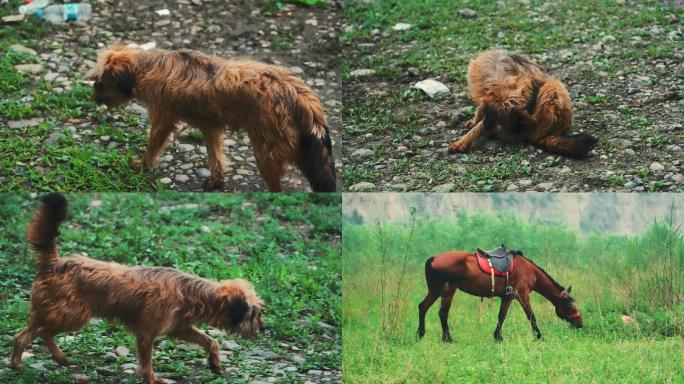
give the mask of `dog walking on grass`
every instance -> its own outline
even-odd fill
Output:
[[[211,175],[204,183],[204,190],[219,190],[223,188],[225,166],[223,152],[224,130],[246,131],[252,144],[258,168],[270,191],[283,191],[281,180],[287,164],[295,165],[303,172],[314,192],[330,192],[336,190],[336,175],[332,151],[332,145],[322,104],[319,98],[306,83],[283,67],[245,60],[229,60],[193,51],[144,50],[116,45],[109,47],[98,55],[96,67],[87,74],[87,78],[94,81],[93,99],[99,104],[116,107],[136,99],[147,105],[151,126],[148,148],[143,158],[134,160],[133,167],[150,170],[156,166],[160,155],[168,144],[178,122],[184,121],[202,132],[208,155],[208,164]]]
[[[597,139],[586,133],[570,134],[572,117],[572,105],[570,97],[564,85],[558,80],[549,76],[539,65],[519,55],[501,50],[490,50],[482,53],[469,64],[467,75],[469,90],[472,98],[478,106],[475,117],[466,123],[469,132],[448,147],[450,153],[465,152],[470,149],[483,137],[491,136],[504,141],[512,142],[527,141],[549,152],[575,158],[586,157],[596,144]]]
[[[208,352],[210,370],[220,375],[219,343],[192,325],[200,322],[246,337],[252,337],[263,331],[262,302],[249,282],[239,279],[216,282],[184,273],[172,268],[162,267],[127,267],[120,264],[100,261],[81,256],[61,258],[56,245],[59,226],[66,216],[67,202],[61,194],[49,194],[40,198],[41,207],[29,225],[26,238],[37,254],[37,274],[32,288],[28,326],[14,337],[14,348],[11,363],[12,367],[21,367],[22,352],[37,337],[41,337],[55,361],[61,365],[69,365],[68,360],[55,341],[55,336],[60,333],[76,331],[85,325],[91,317],[120,321],[136,336],[139,370],[146,383],[164,383],[155,379],[152,367],[152,349],[155,338],[164,335],[201,346]]]

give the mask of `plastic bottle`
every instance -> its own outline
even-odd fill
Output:
[[[31,2],[21,6],[17,9],[20,14],[31,14],[35,13],[38,9],[41,9],[46,7],[50,4],[51,0],[35,0]]]
[[[63,24],[69,21],[82,20],[89,20],[92,16],[92,8],[90,4],[86,3],[68,3],[66,4],[52,5],[42,9],[38,9],[35,15],[39,18],[44,19],[54,24]]]

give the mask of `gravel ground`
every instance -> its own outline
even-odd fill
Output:
[[[278,10],[274,2],[248,1],[179,0],[162,3],[151,1],[101,1],[93,1],[93,20],[73,23],[66,27],[55,26],[47,37],[30,45],[39,58],[22,69],[38,80],[43,78],[52,84],[54,93],[60,93],[77,83],[84,83],[83,74],[94,65],[96,51],[112,43],[137,44],[166,49],[192,49],[224,57],[246,57],[291,68],[320,94],[328,115],[335,149],[339,150],[341,96],[340,91],[339,4],[330,1],[326,6],[308,7],[289,4]],[[208,173],[206,151],[198,131],[186,129],[179,133],[162,157],[159,167],[154,173],[156,180],[167,189],[183,191],[197,191]],[[140,117],[132,118],[126,113],[98,108],[98,112],[67,121],[66,129],[81,139],[110,148],[131,149],[116,136],[96,134],[97,121],[104,118],[118,130],[141,132],[148,128],[145,107],[131,103],[125,110]],[[225,191],[252,191],[266,188],[258,172],[252,150],[246,135],[228,133],[224,145],[228,168]],[[310,191],[308,183],[298,170],[292,168],[284,177],[284,189],[290,191]],[[44,138],[48,143],[56,141],[65,128],[62,124]],[[24,120],[8,121],[11,126],[38,125],[41,121]],[[142,156],[142,148],[137,147],[131,156]],[[159,15],[156,11],[167,9],[169,15]],[[25,50],[26,46],[18,45],[14,49]]]
[[[617,2],[600,14],[594,14],[590,2],[530,4],[500,1],[495,4],[471,2],[466,9],[452,3],[440,10],[436,0],[415,9],[404,9],[382,1],[375,3],[353,2],[343,15],[344,77],[344,188],[353,191],[551,191],[675,191],[684,189],[684,45],[682,32],[683,8],[654,2]],[[523,53],[544,66],[567,85],[574,104],[574,130],[591,133],[599,138],[599,144],[586,160],[575,160],[550,154],[528,145],[513,145],[491,140],[467,154],[447,155],[447,146],[468,131],[462,124],[475,111],[466,89],[465,73],[468,61],[479,51],[491,47],[499,47]],[[448,86],[448,94],[431,98],[412,88],[417,82],[432,78]]]

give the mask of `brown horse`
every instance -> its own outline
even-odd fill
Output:
[[[490,275],[484,273],[479,269],[476,254],[454,251],[449,251],[430,258],[425,262],[425,272],[428,289],[427,297],[419,304],[419,320],[418,337],[422,338],[425,333],[425,314],[438,297],[441,297],[441,307],[439,311],[444,342],[452,342],[448,324],[448,315],[454,294],[458,288],[474,296],[487,297],[498,296],[502,299],[498,317],[498,322],[494,335],[496,341],[502,341],[501,329],[511,302],[515,298],[519,301],[538,339],[542,337],[532,310],[529,297],[530,291],[537,291],[554,305],[557,316],[569,322],[576,328],[581,328],[583,324],[581,315],[574,304],[574,298],[570,296],[571,286],[566,290],[546,272],[524,256],[521,251],[512,251],[514,267],[509,276],[509,285],[513,287],[514,294],[505,294],[506,277],[496,276],[494,292],[492,296],[492,284]]]

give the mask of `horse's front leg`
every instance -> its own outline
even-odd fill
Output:
[[[496,329],[494,333],[494,337],[497,342],[499,342],[503,340],[501,333],[502,326],[507,314],[507,312],[513,299],[513,296],[503,296],[502,299],[498,316],[498,321]]]
[[[537,325],[535,316],[532,310],[529,298],[529,292],[525,291],[520,293],[518,299],[525,312],[527,317],[531,324],[533,332],[535,332],[537,339],[541,339],[542,335]]]

